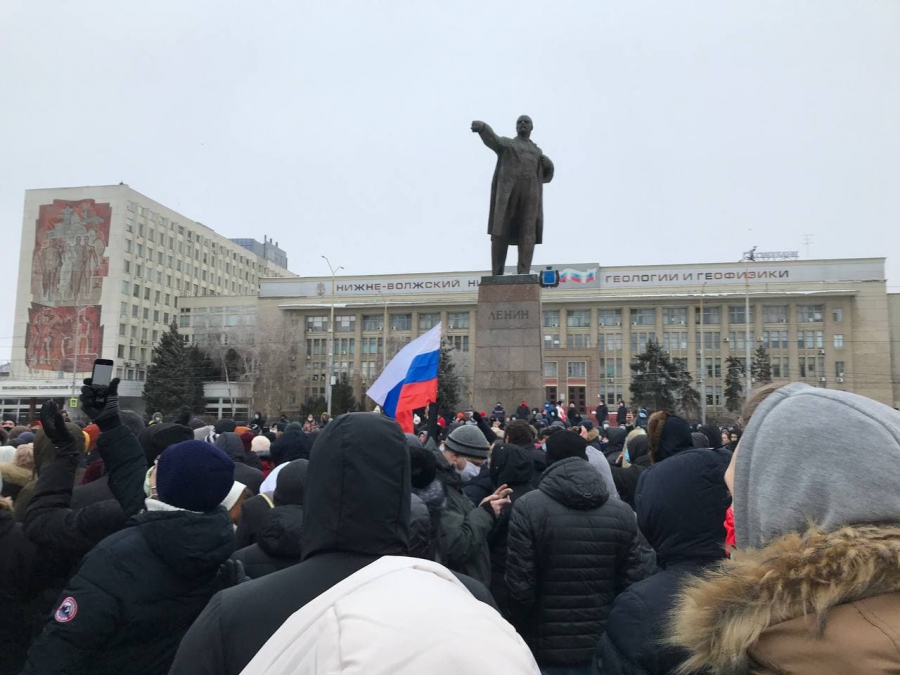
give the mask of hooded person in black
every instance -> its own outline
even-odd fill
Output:
[[[325,427],[310,452],[304,510],[303,561],[286,569],[216,594],[183,639],[170,675],[238,675],[288,617],[336,584],[384,555],[405,555],[408,548],[410,509],[410,465],[405,436],[396,421],[368,413],[352,413],[340,416]]]
[[[302,548],[303,518],[303,507],[308,466],[308,460],[298,459],[287,464],[277,477],[277,486],[273,496],[274,507],[266,512],[255,543],[237,551],[232,555],[232,559],[242,561],[247,576],[254,579],[279,571],[300,561]]]
[[[683,451],[643,471],[637,496],[638,527],[655,551],[660,572],[631,586],[616,598],[596,653],[595,672],[611,675],[661,675],[675,672],[687,657],[687,653],[666,645],[664,641],[678,590],[686,579],[698,574],[725,558],[725,512],[731,500],[723,478],[731,455],[723,449],[715,450],[696,449]]]
[[[657,411],[650,416],[647,429],[649,445],[649,455],[652,463],[658,463],[682,451],[694,448],[694,440],[690,427],[686,421],[680,417],[664,411]]]
[[[240,550],[256,543],[259,532],[264,525],[269,510],[275,506],[273,499],[275,489],[267,487],[270,483],[277,487],[278,474],[286,464],[298,459],[309,460],[312,438],[300,430],[291,430],[284,433],[270,444],[270,458],[276,466],[260,486],[260,493],[244,501],[238,526],[236,532],[236,548]]]
[[[506,582],[512,622],[531,648],[539,667],[581,670],[588,669],[615,596],[633,582],[642,579],[645,573],[641,563],[634,512],[619,499],[611,499],[607,485],[600,473],[589,466],[585,452],[586,441],[573,431],[562,431],[549,436],[546,442],[549,466],[542,475],[538,488],[519,498],[512,510],[509,525]]]
[[[628,433],[624,427],[611,427],[607,429],[608,446],[603,451],[611,466],[615,466],[617,458],[622,454]]]
[[[215,445],[229,456],[235,464],[235,480],[243,484],[256,496],[259,492],[260,486],[263,481],[263,476],[261,471],[246,465],[244,457],[245,450],[243,442],[237,434],[232,431],[222,433],[216,438]]]
[[[531,454],[528,449],[513,444],[504,444],[496,447],[492,452],[490,468],[490,475],[495,487],[505,485],[513,491],[509,495],[510,505],[503,509],[488,537],[491,565],[491,593],[504,616],[508,616],[505,581],[509,519],[514,504],[519,498],[533,489],[531,482],[534,469]]]
[[[649,451],[649,442],[646,435],[640,434],[632,437],[626,444],[626,456],[629,466],[625,467],[612,466],[611,470],[614,483],[621,499],[635,509],[635,494],[641,473],[650,466]]]
[[[716,425],[710,424],[700,426],[699,431],[705,435],[708,441],[708,447],[714,450],[724,447],[724,444],[722,440],[722,433]]]

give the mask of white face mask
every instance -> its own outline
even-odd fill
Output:
[[[480,467],[472,463],[467,461],[465,466],[462,470],[456,469],[464,482],[470,480],[476,476],[480,473]]]

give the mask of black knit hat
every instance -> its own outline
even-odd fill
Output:
[[[572,457],[579,457],[587,462],[586,450],[588,442],[577,433],[572,431],[560,431],[549,436],[546,440],[546,450],[548,465]]]

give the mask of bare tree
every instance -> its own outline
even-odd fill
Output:
[[[285,408],[288,394],[294,391],[296,380],[296,365],[300,349],[294,340],[293,331],[290,321],[280,315],[260,324],[257,328],[257,340],[258,356],[253,378],[253,394],[252,403],[253,409],[263,412],[269,417],[278,416]]]

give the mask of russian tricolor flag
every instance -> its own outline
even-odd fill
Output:
[[[397,420],[403,430],[411,434],[414,430],[412,411],[436,402],[441,338],[441,322],[428,332],[409,343],[389,362],[381,375],[367,392],[367,395],[379,404],[387,415]]]

